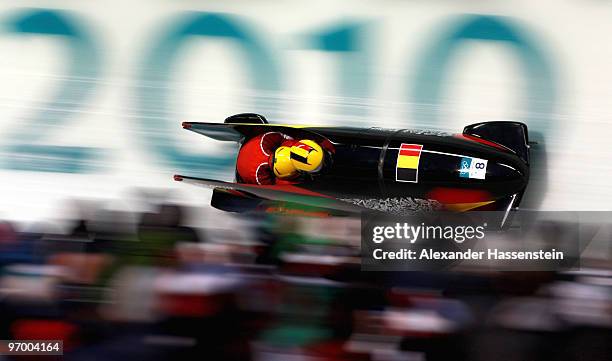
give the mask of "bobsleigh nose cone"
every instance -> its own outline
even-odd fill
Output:
[[[521,165],[519,164],[507,162],[495,162],[491,164],[489,169],[487,173],[489,173],[491,179],[501,180],[506,181],[521,181],[526,183],[528,179],[528,168],[519,166]]]

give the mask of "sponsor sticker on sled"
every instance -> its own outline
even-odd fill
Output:
[[[485,179],[486,175],[487,163],[488,161],[484,159],[468,157],[463,157],[461,160],[459,172],[460,177],[465,178],[481,179]]]
[[[408,144],[402,143],[399,150],[398,155],[396,169],[396,181],[401,182],[411,182],[416,183],[418,180],[418,166],[423,145],[417,144]]]

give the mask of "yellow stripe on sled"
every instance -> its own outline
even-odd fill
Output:
[[[448,210],[458,212],[463,212],[467,211],[486,205],[493,203],[495,201],[486,201],[482,202],[468,203],[463,203],[445,204],[445,206]]]
[[[419,160],[419,156],[405,156],[399,155],[401,156],[398,156],[397,164],[397,168],[406,168],[417,169],[418,167]]]

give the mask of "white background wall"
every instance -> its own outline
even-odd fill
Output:
[[[281,90],[267,94],[253,87],[241,54],[232,43],[218,39],[188,42],[170,76],[172,82],[164,86],[171,98],[169,131],[153,128],[146,131],[160,131],[184,152],[212,154],[234,151],[229,145],[221,145],[180,129],[181,120],[221,121],[229,114],[254,110],[264,113],[273,122],[375,125],[385,127],[428,127],[414,117],[413,91],[418,60],[422,59],[427,48],[459,17],[469,14],[502,16],[524,29],[549,58],[554,81],[554,100],[550,117],[550,132],[545,133],[547,179],[537,171],[532,181],[546,185],[542,209],[609,209],[612,199],[610,155],[612,80],[612,48],[608,43],[612,28],[612,3],[606,1],[576,0],[452,1],[448,0],[312,1],[178,1],[174,0],[134,1],[3,1],[0,5],[0,28],[7,26],[7,20],[26,7],[60,9],[69,13],[91,32],[97,46],[100,72],[92,80],[96,91],[65,123],[53,126],[38,143],[103,148],[106,155],[97,162],[97,170],[91,173],[38,172],[0,169],[0,217],[18,220],[54,219],[70,199],[108,199],[119,205],[131,200],[133,187],[172,189],[169,197],[193,205],[207,204],[209,192],[171,181],[176,168],[151,150],[138,123],[143,117],[137,106],[139,80],[147,53],[172,21],[180,20],[186,11],[216,12],[238,17],[265,44],[279,65],[278,76]],[[458,131],[466,124],[491,119],[525,119],[530,116],[523,100],[527,81],[511,49],[495,43],[473,41],[461,49],[445,81],[442,101],[436,105],[445,119],[435,127]],[[0,33],[0,133],[5,144],[22,141],[12,136],[14,129],[45,108],[60,80],[83,81],[69,77],[64,42],[53,37],[25,36],[4,31]],[[349,20],[365,24],[363,46],[368,57],[363,71],[369,82],[367,97],[349,105],[356,100],[338,93],[338,54],[304,49],[303,35]],[[268,109],[254,106],[259,97],[281,101]],[[3,163],[15,154],[4,148]],[[343,103],[349,112],[338,111]],[[27,131],[41,131],[34,126]],[[227,177],[229,172],[214,175]]]

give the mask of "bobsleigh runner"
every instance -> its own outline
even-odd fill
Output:
[[[401,215],[430,210],[444,210],[458,212],[477,210],[509,211],[517,208],[528,183],[529,175],[529,146],[527,126],[523,123],[506,121],[483,122],[466,126],[461,134],[449,134],[440,132],[397,129],[282,125],[269,124],[264,117],[256,114],[239,114],[227,118],[224,123],[183,122],[183,128],[220,141],[238,142],[243,149],[250,139],[269,133],[280,133],[285,139],[307,139],[323,146],[325,156],[321,167],[316,172],[305,174],[291,181],[262,184],[244,181],[237,170],[235,183],[177,175],[173,176],[175,180],[213,188],[212,206],[221,210],[237,212],[254,211],[296,213],[300,212],[333,215],[358,213],[364,210],[377,211]]]

